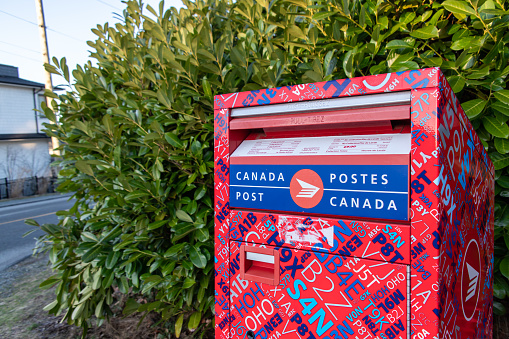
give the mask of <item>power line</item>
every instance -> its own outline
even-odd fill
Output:
[[[4,41],[0,41],[0,43],[6,44],[12,46],[23,49],[29,51],[39,54],[42,52],[35,50],[31,49],[18,45],[10,43]]]
[[[58,34],[65,36],[69,38],[77,41],[81,43],[82,41],[83,43],[83,41],[79,39],[74,37],[61,32],[55,30],[47,27],[47,29]]]
[[[2,10],[0,10],[0,12],[17,19],[36,26],[40,26],[37,23],[30,21],[20,17],[4,11]],[[83,41],[74,37],[58,31],[48,27],[45,28],[48,28],[46,29],[61,35],[62,35],[74,40],[81,42],[83,42]]]
[[[20,20],[37,26],[37,24],[33,22],[22,18],[12,14],[6,12],[2,10],[0,10],[0,12],[12,17],[13,17]]]
[[[10,52],[3,50],[0,49],[0,52],[2,52],[12,55],[17,56],[34,61],[40,64],[43,64],[43,62],[42,60],[38,60],[28,57],[25,56],[20,54]]]
[[[121,11],[123,10],[110,4],[105,2],[106,1],[99,0],[95,0],[98,2],[108,6],[117,10]]]

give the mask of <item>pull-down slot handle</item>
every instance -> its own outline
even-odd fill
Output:
[[[230,122],[230,130],[257,129],[263,129],[267,132],[272,130],[299,129],[344,128],[350,126],[366,126],[366,124],[386,125],[392,129],[391,125],[391,121],[398,120],[406,120],[410,119],[410,105],[399,105],[395,106],[385,106],[374,108],[360,108],[344,110],[320,111],[282,115],[284,114],[265,116],[256,116],[233,118]]]
[[[296,102],[256,106],[236,108],[231,109],[231,117],[235,118],[259,116],[264,116],[279,114],[291,114],[309,112],[327,111],[337,109],[352,109],[372,107],[403,105],[409,105],[411,101],[411,95],[410,91],[396,92],[336,98],[317,100],[312,100]]]
[[[246,260],[256,261],[265,263],[274,264],[275,260],[274,256],[272,255],[257,253],[251,252],[247,252],[246,255]]]
[[[279,265],[279,251],[272,248],[265,248],[242,245],[240,248],[240,275],[241,279],[268,284],[274,286],[279,285],[279,274],[280,270]]]

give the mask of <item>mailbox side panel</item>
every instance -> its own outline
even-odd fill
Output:
[[[410,318],[411,322],[410,331],[412,338],[438,336],[439,326],[439,283],[440,275],[438,262],[440,245],[439,228],[439,216],[441,208],[438,197],[438,187],[434,181],[438,174],[439,153],[437,136],[439,92],[438,87],[433,88],[412,90],[411,109],[412,141],[411,148],[411,180],[410,184],[411,192],[411,242],[410,246],[411,266],[411,313]]]
[[[493,166],[458,101],[447,82],[443,78],[439,129],[440,155],[440,171],[436,181],[439,187],[442,209],[440,216],[441,244],[440,269],[442,273],[440,300],[441,310],[441,320],[440,337],[448,338],[458,336],[474,338],[492,338],[493,321],[492,316],[493,281],[494,197],[494,173]]]
[[[215,338],[229,338],[230,320],[229,309],[230,287],[229,259],[230,255],[229,240],[229,131],[228,127],[229,121],[229,109],[219,109],[214,112],[214,192],[214,215],[215,263]]]

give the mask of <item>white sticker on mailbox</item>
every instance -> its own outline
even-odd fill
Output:
[[[245,140],[236,150],[231,157],[281,156],[318,155],[343,155],[406,154],[410,153],[411,138],[410,134],[382,134],[378,135],[359,135],[294,138],[263,139],[253,140]]]

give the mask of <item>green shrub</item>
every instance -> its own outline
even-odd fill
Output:
[[[46,309],[52,313],[65,312],[66,321],[85,327],[93,314],[101,320],[111,314],[112,293],[117,289],[124,293],[148,296],[149,303],[139,304],[134,298],[128,302],[125,313],[155,310],[165,319],[178,316],[176,331],[180,333],[184,318],[191,329],[206,325],[205,319],[211,319],[214,302],[213,264],[213,95],[217,94],[436,66],[442,68],[493,160],[497,169],[495,295],[503,300],[509,292],[509,235],[505,229],[509,224],[509,209],[505,201],[509,194],[509,126],[509,93],[507,89],[509,25],[508,6],[504,0],[426,2],[401,0],[383,1],[238,0],[197,0],[195,4],[184,0],[185,8],[156,11],[150,8],[148,17],[136,1],[127,1],[122,22],[112,26],[106,24],[93,30],[99,39],[89,44],[97,64],[89,63],[72,71],[72,79],[64,58],[46,69],[62,75],[71,85],[69,91],[61,95],[47,93],[58,100],[45,113],[55,123],[59,114],[59,124],[47,125],[50,134],[60,138],[62,154],[60,191],[75,192],[76,204],[71,210],[59,212],[61,219],[58,225],[44,225],[51,261],[57,273],[41,284],[46,287],[57,283],[57,298]],[[495,302],[495,309],[504,313],[503,305]]]

